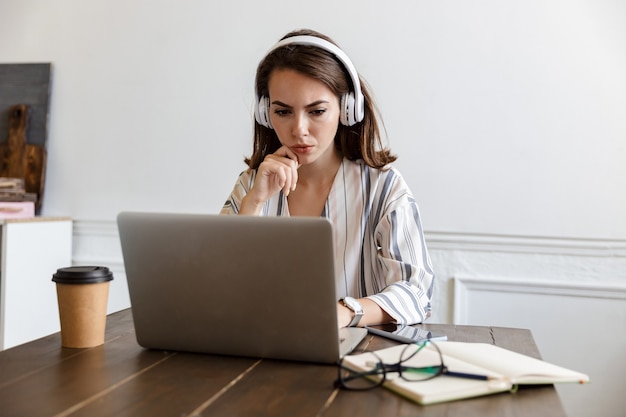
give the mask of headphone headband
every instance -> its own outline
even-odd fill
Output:
[[[316,36],[304,35],[299,35],[283,39],[270,48],[265,55],[264,59],[275,50],[287,45],[299,45],[314,46],[332,53],[343,65],[347,71],[351,79],[353,91],[343,96],[341,100],[341,112],[340,119],[342,124],[350,126],[362,121],[364,117],[364,97],[362,93],[358,72],[347,55],[338,47],[332,43]],[[269,128],[272,128],[269,118],[269,99],[266,97],[258,97],[257,91],[257,105],[255,111],[255,117],[258,123]]]

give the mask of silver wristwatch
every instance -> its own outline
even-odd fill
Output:
[[[357,326],[364,314],[363,308],[359,301],[352,297],[346,297],[341,299],[342,303],[347,307],[354,312],[354,316],[348,327],[352,327]]]

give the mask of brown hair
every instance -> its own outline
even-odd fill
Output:
[[[295,45],[287,45],[271,52],[260,62],[257,70],[255,82],[257,97],[265,96],[269,97],[268,84],[271,73],[277,69],[291,69],[313,78],[323,83],[339,97],[350,91],[350,78],[342,63],[336,59],[332,53],[315,46]],[[377,111],[370,92],[359,76],[364,97],[364,120],[352,126],[339,125],[334,141],[336,147],[344,157],[350,160],[362,159],[370,167],[382,169],[387,165],[396,160],[396,156],[391,154],[390,150],[384,147],[381,138]],[[275,131],[259,124],[255,120],[253,152],[252,156],[243,160],[252,169],[256,169],[268,154],[272,154],[282,146]],[[331,39],[317,32],[305,29],[291,32],[285,35],[282,39],[300,35],[306,35],[318,37],[333,43]]]

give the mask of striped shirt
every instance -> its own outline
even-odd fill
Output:
[[[335,242],[336,293],[339,299],[347,296],[371,298],[399,324],[412,324],[421,322],[430,316],[434,277],[432,265],[426,247],[417,203],[399,172],[393,168],[383,171],[369,167],[362,161],[351,161],[344,159],[336,175],[322,214],[332,222]],[[241,173],[231,194],[222,209],[220,214],[237,214],[243,198],[253,186],[256,170],[248,170]],[[265,203],[260,215],[271,216],[289,216],[288,200],[281,191]]]

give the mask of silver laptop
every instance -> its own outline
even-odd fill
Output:
[[[117,218],[137,340],[140,345],[147,348],[327,363],[334,363],[354,348],[368,332],[363,328],[337,329],[333,240],[331,223],[325,218],[240,216],[123,212]]]

